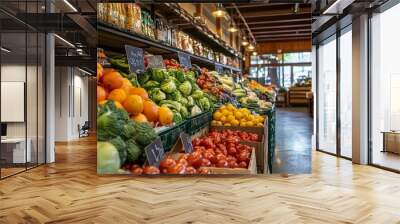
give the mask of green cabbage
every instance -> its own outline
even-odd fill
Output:
[[[179,90],[186,96],[190,95],[192,90],[192,86],[190,82],[188,81],[183,82],[179,87]]]
[[[194,106],[195,104],[194,100],[192,96],[188,96],[187,99],[188,101],[187,106],[190,107]]]
[[[183,120],[183,119],[180,113],[174,110],[173,113],[174,113],[173,117],[173,121],[177,124],[182,122]]]
[[[151,69],[148,69],[147,71],[142,74],[139,75],[138,80],[140,84],[140,85],[144,85],[149,79],[150,81],[151,73]]]
[[[200,90],[195,90],[191,96],[195,99],[199,99],[203,97],[203,92]]]
[[[177,101],[179,102],[181,99],[182,98],[183,98],[181,93],[179,91],[175,91],[173,92],[169,94],[168,94],[167,98],[170,100]]]
[[[183,106],[187,107],[188,105],[188,100],[185,98],[183,97],[182,96],[178,102],[182,104]]]
[[[114,145],[109,142],[103,142],[99,141],[98,143],[97,141],[97,172],[100,174],[112,174],[117,173],[120,168],[121,164],[119,153],[117,149]]]
[[[159,87],[160,85],[160,83],[156,81],[150,80],[151,81],[147,81],[143,86],[143,88],[145,88],[147,90],[153,89]]]
[[[151,68],[151,79],[158,82],[162,82],[163,81],[169,77],[168,72],[164,69],[157,69],[153,68],[152,70]]]
[[[172,92],[176,91],[176,86],[173,80],[169,79],[170,80],[166,80],[162,82],[161,86],[161,90],[165,92],[166,93],[174,93]]]
[[[159,102],[166,99],[166,94],[159,89],[160,88],[155,88],[157,89],[152,89],[154,90],[150,92],[150,97],[153,101],[158,102]]]
[[[184,82],[185,80],[185,75],[181,70],[177,69],[173,69],[169,70],[171,76],[173,76],[180,82]]]
[[[205,97],[200,99],[199,98],[199,102],[198,100],[200,108],[204,111],[206,111],[210,109],[210,104],[209,100]]]
[[[188,118],[190,114],[189,113],[186,107],[182,106],[179,112],[180,112],[180,113],[184,119]]]

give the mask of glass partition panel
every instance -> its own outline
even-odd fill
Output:
[[[328,152],[336,154],[336,106],[336,54],[336,39],[335,35],[330,41],[319,46],[318,53],[318,95],[318,143],[318,149]]]
[[[381,166],[396,170],[400,170],[400,102],[399,98],[400,94],[400,72],[399,59],[398,55],[400,51],[400,46],[398,42],[400,38],[400,32],[396,28],[400,19],[400,3],[384,12],[373,16],[371,20],[372,36],[372,49],[371,55],[372,59],[371,90],[371,110],[372,163]]]
[[[341,127],[340,138],[341,146],[340,148],[342,156],[350,158],[352,157],[352,34],[351,29],[349,31],[341,35],[340,40],[340,70],[341,68],[340,77],[340,115]]]

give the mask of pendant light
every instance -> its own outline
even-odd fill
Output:
[[[235,26],[231,25],[228,29],[228,31],[233,33],[238,31],[238,30]]]
[[[257,56],[258,53],[254,51],[252,54],[253,56]]]
[[[250,43],[246,40],[248,39],[244,36],[241,43],[243,47],[244,46],[246,46]]]
[[[220,17],[218,18],[224,17],[226,16],[226,12],[223,8],[221,3],[217,3],[217,7],[215,11],[212,12],[212,15],[215,17]]]
[[[255,48],[251,43],[247,48],[249,51],[253,51]]]

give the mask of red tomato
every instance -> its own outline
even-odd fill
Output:
[[[215,155],[212,153],[208,151],[207,151],[203,153],[203,158],[207,159],[208,160],[213,163],[217,162],[216,161]]]
[[[218,161],[221,160],[225,160],[226,159],[225,155],[221,154],[217,154],[216,158]]]
[[[186,168],[186,174],[197,174],[197,171],[194,167],[190,166]]]
[[[246,161],[249,159],[249,153],[247,151],[244,151],[240,152],[238,155],[237,153],[237,158],[239,162]]]
[[[175,162],[178,164],[182,164],[184,166],[188,166],[188,164],[187,160],[183,157],[182,157]]]
[[[217,167],[223,168],[227,168],[228,166],[228,162],[224,159],[220,159],[222,160],[218,160],[217,165],[216,163]]]
[[[238,164],[240,168],[247,168],[247,163],[244,161],[243,161]]]
[[[201,140],[198,138],[196,138],[192,140],[192,143],[193,147],[198,146],[200,144]]]
[[[237,158],[231,155],[229,155],[226,160],[229,162],[230,161],[235,161],[236,163],[237,159]]]
[[[190,155],[188,154],[184,154],[180,156],[179,160],[182,159],[187,160],[187,157]]]
[[[233,156],[237,154],[237,151],[235,147],[229,147],[228,150],[228,155],[232,155]]]
[[[153,166],[146,166],[145,168],[144,166],[143,173],[149,175],[160,174],[160,170],[157,167]]]
[[[236,161],[235,161],[231,160],[233,161],[228,161],[228,166],[231,168],[238,168],[239,166]]]
[[[131,164],[131,169],[139,168],[140,166],[137,164],[133,164],[132,166]]]
[[[168,169],[166,167],[165,169],[161,169],[161,173],[163,174],[167,174],[168,173]]]
[[[177,164],[173,167],[169,167],[168,170],[168,174],[185,174],[186,172],[186,167],[183,165],[179,163]]]
[[[131,171],[133,175],[141,175],[143,173],[143,169],[139,167],[136,168]]]
[[[190,166],[198,167],[202,165],[201,164],[202,155],[200,151],[197,151],[193,152],[188,156],[187,161]]]
[[[207,158],[202,158],[201,161],[201,167],[209,167],[211,164],[210,160],[206,159]]]
[[[176,164],[175,160],[170,157],[168,157],[164,159],[160,162],[160,169],[168,169],[168,168],[176,165]]]
[[[198,169],[198,173],[201,174],[210,174],[210,170],[206,168],[202,167]]]

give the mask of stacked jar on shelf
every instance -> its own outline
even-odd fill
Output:
[[[98,20],[100,21],[128,31],[134,33],[142,34],[152,39],[157,40],[163,43],[177,48],[195,55],[200,56],[219,63],[229,65],[235,67],[239,67],[238,58],[233,59],[221,53],[214,51],[200,42],[199,40],[194,39],[183,31],[176,30],[175,28],[168,24],[166,20],[158,18],[154,21],[151,15],[147,10],[143,9],[136,3],[98,3]]]

